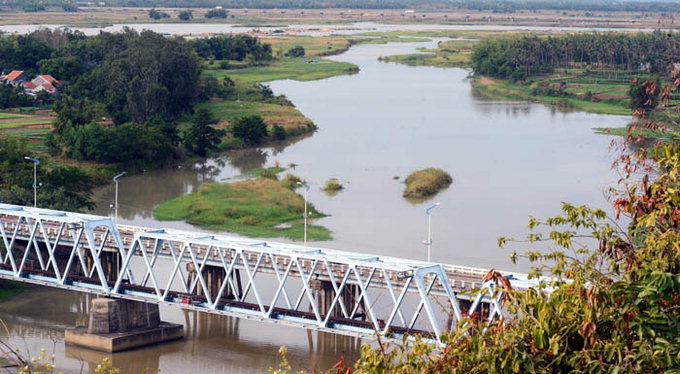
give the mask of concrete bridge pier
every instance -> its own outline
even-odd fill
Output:
[[[78,327],[66,331],[64,343],[106,352],[116,352],[183,338],[183,325],[161,322],[159,309],[157,304],[146,303],[137,301],[101,297],[92,300],[89,316],[88,328]]]

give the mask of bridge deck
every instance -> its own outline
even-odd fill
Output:
[[[186,308],[342,333],[395,336],[414,331],[438,339],[444,329],[454,327],[464,314],[484,310],[488,319],[501,314],[500,297],[494,282],[484,281],[485,269],[430,263],[420,261],[210,234],[122,225],[117,225],[108,217],[0,204],[0,277],[105,295],[176,305]],[[513,284],[522,287],[528,284],[524,274],[512,274]],[[460,291],[480,290],[475,296],[462,296]]]

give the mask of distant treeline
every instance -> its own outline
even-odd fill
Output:
[[[547,37],[527,36],[502,39],[486,39],[476,45],[471,59],[474,73],[504,79],[522,80],[534,74],[551,72],[557,68],[578,65],[609,69],[638,70],[660,74],[666,73],[670,65],[680,61],[680,33],[669,33],[657,31],[650,33],[602,33],[572,34],[561,37]]]
[[[509,0],[502,1],[494,0],[105,0],[106,6],[144,7],[162,7],[205,8],[219,6],[226,8],[293,9],[351,8],[362,9],[400,9],[404,8],[425,9],[451,9],[456,8],[502,12],[513,12],[521,10],[595,11],[675,12],[680,10],[680,3],[668,1],[644,1],[626,0],[622,1],[602,0]],[[45,6],[72,7],[75,2],[71,0],[48,0],[44,1],[26,0],[5,0],[4,4],[10,6],[17,6],[32,10],[34,5]]]

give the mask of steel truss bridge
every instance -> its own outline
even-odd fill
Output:
[[[377,333],[388,338],[399,338],[405,334],[420,334],[439,342],[443,331],[455,327],[465,314],[479,313],[485,318],[492,319],[504,313],[500,303],[501,295],[492,281],[482,282],[487,270],[396,258],[194,232],[118,225],[108,217],[4,204],[0,204],[0,278],[117,298],[177,306],[183,308],[355,336],[373,336]],[[515,287],[523,288],[532,285],[523,274],[505,274]]]

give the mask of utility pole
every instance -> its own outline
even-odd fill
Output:
[[[34,194],[34,208],[37,207],[37,186],[38,188],[37,181],[37,166],[40,162],[40,160],[36,158],[32,158],[27,156],[23,157],[27,160],[32,161],[34,164],[34,180],[33,184]]]

